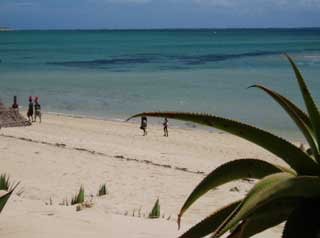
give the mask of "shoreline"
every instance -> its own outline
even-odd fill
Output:
[[[125,120],[131,116],[129,114],[127,118],[120,118],[109,116],[111,117],[101,117],[92,115],[80,114],[71,114],[60,112],[52,112],[54,111],[46,112],[43,113],[54,116],[63,117],[83,119],[90,119],[99,121],[114,122],[134,124],[138,127],[140,122],[138,118],[135,118],[129,121]],[[203,126],[195,123],[182,121],[178,120],[174,120],[170,119],[171,123],[170,124],[170,128],[174,129],[191,130],[201,130],[208,131],[211,133],[223,134],[227,134],[231,135],[231,134],[215,128],[207,126]],[[296,130],[290,131],[282,129],[280,130],[272,130],[272,128],[263,128],[258,125],[252,125],[258,127],[266,131],[268,131],[280,137],[293,143],[301,143],[305,144],[306,142],[303,136],[300,132],[298,128]],[[162,123],[161,122],[162,118],[152,118],[148,123],[149,125],[161,127]],[[27,112],[22,111],[23,116]],[[242,122],[245,123],[247,122]]]
[[[127,118],[123,118],[108,116],[103,117],[99,116],[84,114],[71,114],[62,112],[48,111],[43,111],[43,115],[49,115],[53,116],[62,117],[82,119],[87,119],[100,121],[113,122],[136,124],[138,128],[139,121],[140,120],[136,118],[129,121],[125,120],[131,116],[131,113]],[[182,121],[178,120],[174,120],[170,119],[171,123],[170,124],[170,128],[177,129],[210,131],[210,133],[229,134],[229,133],[223,131],[212,127],[207,126],[203,126],[195,123]],[[285,139],[294,143],[307,143],[303,137],[298,128],[293,131],[284,130],[284,129],[272,131],[272,128],[264,128],[260,127],[262,129],[268,131]],[[149,125],[161,127],[161,118],[152,118],[148,123]],[[26,110],[21,110],[22,115],[26,115]],[[253,126],[259,127],[258,124]],[[246,121],[242,123],[247,123]]]

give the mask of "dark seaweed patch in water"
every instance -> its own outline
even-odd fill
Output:
[[[185,55],[171,55],[149,54],[124,55],[120,57],[108,59],[104,59],[83,61],[72,61],[50,62],[46,64],[63,66],[68,67],[91,68],[105,68],[107,69],[113,66],[127,66],[125,67],[141,64],[160,63],[172,63],[172,65],[163,66],[164,68],[169,69],[173,67],[173,69],[185,69],[186,66],[191,65],[206,64],[204,63],[222,61],[230,59],[237,58],[252,56],[258,56],[272,54],[278,54],[278,52],[256,52],[254,53],[235,54],[225,55],[217,55],[213,54],[203,55],[193,55],[189,56]],[[181,64],[176,66],[176,63]],[[111,69],[115,70],[114,68]]]
[[[217,54],[195,55],[174,55],[152,54],[144,54],[122,55],[114,58],[83,61],[71,61],[51,62],[47,62],[47,64],[54,65],[69,67],[87,68],[106,69],[111,70],[117,72],[125,72],[131,70],[134,66],[138,65],[153,64],[158,64],[157,70],[176,69],[176,70],[183,69],[187,69],[194,65],[202,65],[208,63],[225,61],[234,59],[238,59],[248,57],[252,57],[274,55],[278,55],[284,53],[281,51],[257,51],[253,52],[249,52],[237,54]],[[312,51],[314,49],[307,49],[300,51],[289,51],[292,53],[308,51]]]
[[[176,58],[185,64],[190,65],[198,65],[207,63],[212,62],[227,61],[225,60],[236,59],[246,57],[252,57],[261,56],[274,55],[281,54],[281,52],[274,52],[262,51],[260,52],[253,52],[238,54],[223,54],[219,55],[215,54],[202,55],[198,56],[184,56],[178,57]]]
[[[163,70],[189,70],[190,68],[191,67],[180,65],[181,66],[175,65],[169,65],[167,66],[162,66],[158,67],[158,69]]]
[[[65,66],[69,67],[94,68],[102,68],[106,66],[119,65],[143,64],[150,63],[151,59],[145,58],[115,58],[111,59],[102,59],[98,60],[82,61],[73,61],[53,62],[47,62],[47,64]]]

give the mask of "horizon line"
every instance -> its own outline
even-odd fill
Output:
[[[138,31],[159,30],[259,30],[268,29],[272,30],[272,29],[276,30],[297,29],[320,29],[320,26],[316,27],[164,27],[142,28],[25,28],[27,29],[20,28],[0,27],[0,30],[7,31]]]

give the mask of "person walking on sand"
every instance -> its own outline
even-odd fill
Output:
[[[165,137],[168,137],[168,119],[166,118],[164,118],[163,126],[164,134]]]
[[[143,116],[141,118],[141,124],[140,129],[143,130],[143,136],[146,136],[147,134],[147,117]]]
[[[39,117],[40,124],[41,122],[41,106],[38,101],[39,98],[36,96],[35,99],[35,103],[34,107],[35,111],[34,121],[36,122],[37,117]]]
[[[29,122],[32,122],[33,120],[33,107],[32,96],[29,96],[29,103],[28,108],[27,115]]]

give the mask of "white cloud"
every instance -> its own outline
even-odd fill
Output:
[[[320,0],[301,0],[299,1],[300,3],[301,4],[305,6],[314,7],[320,7]]]
[[[269,6],[274,7],[302,7],[309,8],[320,7],[320,0],[254,0],[256,1],[250,0],[191,0],[194,2],[198,4],[204,4],[209,5],[214,7],[231,8],[235,8],[242,7],[240,8],[248,7],[246,8],[257,7]]]

